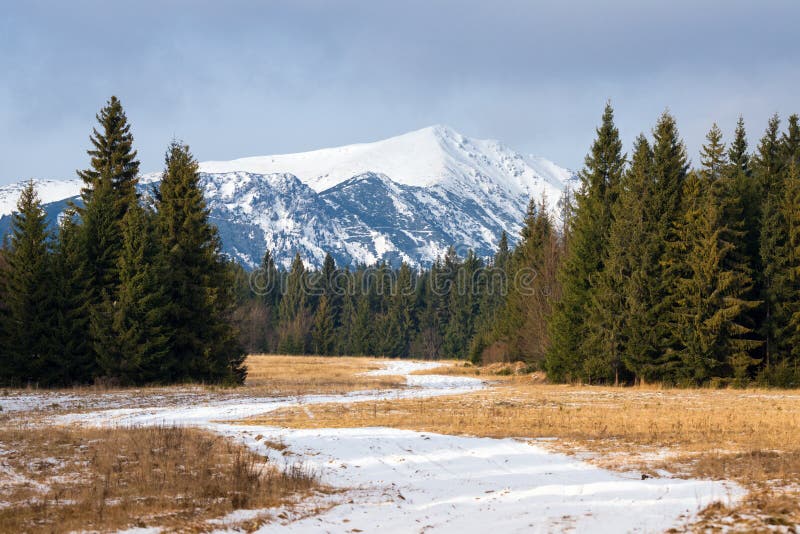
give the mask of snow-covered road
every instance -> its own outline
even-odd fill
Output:
[[[660,532],[686,523],[692,515],[714,500],[729,502],[744,494],[736,485],[718,482],[662,478],[641,480],[639,475],[608,471],[564,455],[552,453],[530,441],[463,437],[381,428],[300,430],[221,423],[281,408],[314,403],[349,402],[459,394],[485,387],[482,381],[469,377],[410,375],[415,370],[429,368],[437,364],[391,360],[378,374],[406,375],[409,387],[401,390],[356,393],[338,396],[312,396],[265,400],[212,402],[199,406],[112,410],[69,416],[61,420],[100,424],[141,424],[164,423],[191,424],[209,428],[243,442],[259,453],[270,454],[263,440],[281,440],[310,467],[320,473],[324,482],[334,486],[351,488],[351,494],[338,505],[319,515],[264,526],[262,532],[456,532],[460,534],[493,532],[559,532],[573,529],[579,532]]]

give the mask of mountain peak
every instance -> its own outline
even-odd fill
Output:
[[[201,171],[209,173],[219,173],[241,171],[264,174],[291,173],[316,191],[321,192],[355,176],[367,173],[383,174],[398,184],[425,187],[437,185],[447,188],[462,188],[466,181],[475,180],[492,182],[515,195],[528,195],[541,190],[542,184],[561,190],[572,173],[545,160],[522,155],[494,140],[479,140],[468,138],[447,125],[437,124],[375,142],[355,144],[300,153],[251,157],[227,161],[208,161],[200,164]]]
[[[219,230],[225,253],[248,266],[257,266],[268,248],[279,263],[287,268],[298,250],[309,265],[320,265],[328,251],[342,265],[371,264],[383,260],[395,265],[402,261],[416,266],[429,264],[453,245],[473,250],[482,257],[493,253],[502,232],[517,237],[529,200],[547,198],[555,216],[557,202],[564,188],[571,187],[572,173],[545,159],[522,155],[497,141],[468,138],[447,125],[437,124],[379,141],[299,153],[200,163],[200,181],[210,213]],[[74,197],[80,193],[81,180],[38,183],[44,202]],[[22,185],[0,187],[0,207],[10,214]],[[141,176],[140,189],[145,194],[161,177],[160,172]],[[53,223],[65,204],[63,200],[46,206]],[[8,229],[9,217],[1,217],[0,232]]]

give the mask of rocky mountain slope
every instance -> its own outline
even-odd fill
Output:
[[[200,163],[201,181],[214,223],[218,225],[226,253],[250,268],[258,264],[266,249],[272,250],[279,263],[287,267],[296,251],[311,265],[319,265],[328,251],[343,265],[371,264],[383,259],[395,265],[403,260],[414,265],[428,265],[452,245],[463,251],[469,248],[484,256],[493,253],[502,231],[516,238],[530,198],[545,199],[556,216],[556,205],[564,189],[574,186],[573,173],[543,158],[521,155],[497,141],[470,139],[445,126],[434,126],[382,141],[295,154],[245,158],[222,162],[215,161]],[[77,180],[62,181],[43,180],[36,183],[53,219],[69,199],[79,194],[81,183]],[[0,187],[0,232],[7,232],[11,212],[21,189],[20,183]],[[143,191],[159,179],[158,173],[143,176]]]

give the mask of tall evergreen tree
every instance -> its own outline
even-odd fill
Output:
[[[99,362],[106,375],[117,377],[123,384],[144,384],[163,381],[165,376],[174,375],[176,362],[169,358],[172,339],[168,317],[168,304],[163,283],[166,278],[166,272],[163,262],[165,258],[159,252],[150,214],[137,204],[133,204],[123,219],[123,248],[119,263],[120,278],[121,284],[117,302],[113,306],[112,323],[116,350],[97,352],[109,356]]]
[[[657,304],[654,323],[658,340],[656,350],[660,356],[657,365],[657,372],[667,381],[675,378],[674,371],[679,364],[677,358],[669,358],[678,342],[669,326],[676,298],[675,291],[678,279],[687,274],[684,270],[686,266],[681,255],[684,245],[679,231],[685,212],[688,208],[683,198],[686,177],[689,167],[684,144],[679,135],[675,119],[666,111],[659,117],[654,133],[652,169],[653,185],[653,203],[651,208],[655,223],[655,230],[649,237],[659,250],[658,271],[652,281],[657,287],[654,300]]]
[[[316,354],[325,355],[331,355],[335,347],[335,329],[333,312],[331,304],[328,296],[323,294],[320,298],[314,317],[314,323],[312,333],[313,347]]]
[[[800,117],[796,114],[792,114],[788,120],[787,131],[781,136],[781,148],[782,166],[786,173],[790,172],[789,166],[793,163],[796,164],[800,163]]]
[[[678,344],[674,348],[680,358],[681,366],[677,378],[699,384],[712,377],[725,375],[724,366],[732,368],[737,378],[744,379],[750,366],[757,363],[749,354],[759,343],[743,337],[750,332],[741,319],[757,304],[746,299],[751,282],[746,265],[726,261],[735,252],[733,243],[726,240],[730,230],[723,226],[723,188],[709,181],[719,171],[713,158],[704,158],[703,179],[693,173],[685,181],[684,196],[687,208],[679,228],[681,250],[684,264],[676,281],[675,298],[671,323],[672,333]],[[713,152],[719,140],[718,132],[713,130],[709,133],[706,153]]]
[[[306,352],[310,325],[308,315],[308,300],[309,286],[308,275],[300,255],[296,252],[287,280],[286,289],[280,303],[279,314],[281,337],[279,344],[279,351],[294,354],[301,354]]]
[[[53,339],[60,354],[64,371],[64,385],[91,382],[98,372],[89,337],[91,311],[90,306],[92,294],[88,273],[90,269],[86,262],[84,254],[86,247],[82,240],[83,234],[76,222],[76,212],[68,208],[61,219],[54,257],[52,276],[54,287],[56,323],[53,330]]]
[[[775,348],[779,356],[775,362],[776,368],[767,370],[768,377],[773,384],[785,387],[797,387],[800,383],[800,164],[791,159],[788,164],[787,176],[781,208],[782,218],[786,223],[786,240],[781,253],[781,264],[776,273],[777,284],[781,289],[781,297],[776,304],[776,315],[780,320],[776,327],[780,342]]]
[[[47,386],[64,382],[61,362],[54,360],[53,345],[51,341],[51,330],[55,322],[50,273],[51,254],[45,213],[33,182],[29,181],[23,189],[17,204],[17,210],[12,216],[9,249],[6,256],[7,264],[4,293],[7,310],[6,335],[3,352],[5,356],[0,365],[0,380],[9,384],[23,385],[29,383],[37,383]]]
[[[187,146],[173,141],[166,154],[166,166],[156,198],[156,224],[161,252],[164,256],[166,296],[169,303],[167,328],[173,333],[170,354],[177,372],[169,380],[188,379],[218,382],[242,382],[245,376],[244,354],[239,346],[230,320],[233,304],[233,278],[220,251],[220,241],[216,228],[209,223],[209,213],[199,184],[198,166]]]
[[[546,368],[551,378],[557,381],[572,380],[585,377],[583,365],[587,357],[581,347],[588,332],[585,320],[589,313],[593,297],[592,277],[602,270],[612,218],[611,209],[616,199],[619,182],[625,166],[625,162],[618,130],[614,123],[613,108],[607,103],[601,125],[597,130],[597,137],[586,159],[584,170],[580,173],[581,187],[576,196],[576,213],[570,224],[567,254],[561,273],[562,299],[556,304],[550,323],[551,344],[546,361]]]
[[[760,224],[761,194],[759,183],[752,175],[748,145],[743,118],[739,117],[737,124],[733,141],[729,149],[728,154],[730,169],[727,174],[729,182],[729,193],[731,197],[730,209],[724,214],[725,220],[725,226],[732,228],[738,224],[742,232],[741,239],[735,248],[747,261],[751,272],[755,273],[759,268],[759,246]]]
[[[659,275],[659,243],[652,238],[657,228],[658,221],[652,208],[655,195],[652,172],[653,152],[646,138],[641,134],[634,143],[631,165],[624,175],[620,188],[619,199],[614,208],[614,218],[610,234],[608,256],[598,280],[598,289],[594,315],[588,319],[601,326],[594,331],[601,334],[587,340],[595,349],[606,355],[615,383],[619,383],[625,369],[633,374],[633,379],[638,382],[658,379],[657,370],[662,364],[662,355],[659,351],[658,322],[658,302],[653,282]]]
[[[383,353],[388,356],[395,357],[407,357],[412,331],[414,327],[413,320],[414,291],[413,291],[411,271],[407,263],[402,263],[397,275],[395,283],[390,296],[390,303],[386,319],[386,326],[383,348]]]
[[[779,267],[782,261],[781,252],[786,242],[786,224],[780,207],[783,194],[783,160],[779,134],[780,118],[775,115],[770,119],[753,161],[753,172],[760,186],[761,197],[760,214],[758,282],[760,298],[763,302],[760,334],[764,340],[764,357],[766,366],[770,367],[776,347],[779,327],[782,319],[775,315],[781,296],[781,289],[777,286]]]
[[[87,264],[91,267],[94,295],[94,301],[98,302],[103,291],[113,296],[117,292],[118,280],[117,266],[122,247],[121,221],[130,205],[137,201],[136,187],[138,179],[139,163],[136,158],[137,153],[133,148],[133,139],[126,115],[119,100],[113,95],[96,117],[101,130],[95,128],[90,138],[93,148],[87,151],[92,160],[90,168],[77,173],[85,183],[80,195],[84,205],[77,210],[82,218]]]
[[[354,355],[371,355],[375,354],[372,333],[375,328],[374,323],[375,319],[370,310],[369,299],[363,294],[356,299],[355,314],[351,334],[351,341],[350,346]]]
[[[261,266],[261,278],[257,280],[258,287],[254,288],[259,292],[265,305],[271,310],[277,311],[277,307],[279,303],[281,294],[280,279],[280,275],[276,265],[271,251],[267,250],[263,258]]]
[[[553,251],[555,232],[554,226],[544,201],[538,204],[532,199],[529,204],[519,241],[509,262],[508,271],[509,280],[507,297],[502,312],[502,318],[495,327],[499,336],[507,345],[508,357],[512,360],[521,360],[538,365],[542,365],[548,345],[548,334],[546,326],[546,318],[550,312],[550,299],[546,285],[547,264]]]

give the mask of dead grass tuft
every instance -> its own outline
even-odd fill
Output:
[[[222,437],[197,429],[177,427],[105,428],[33,428],[20,426],[3,429],[0,448],[0,525],[2,532],[98,530],[105,531],[134,527],[156,526],[183,530],[206,530],[205,521],[238,509],[270,507],[290,503],[318,488],[314,474],[299,465],[281,467]]]

